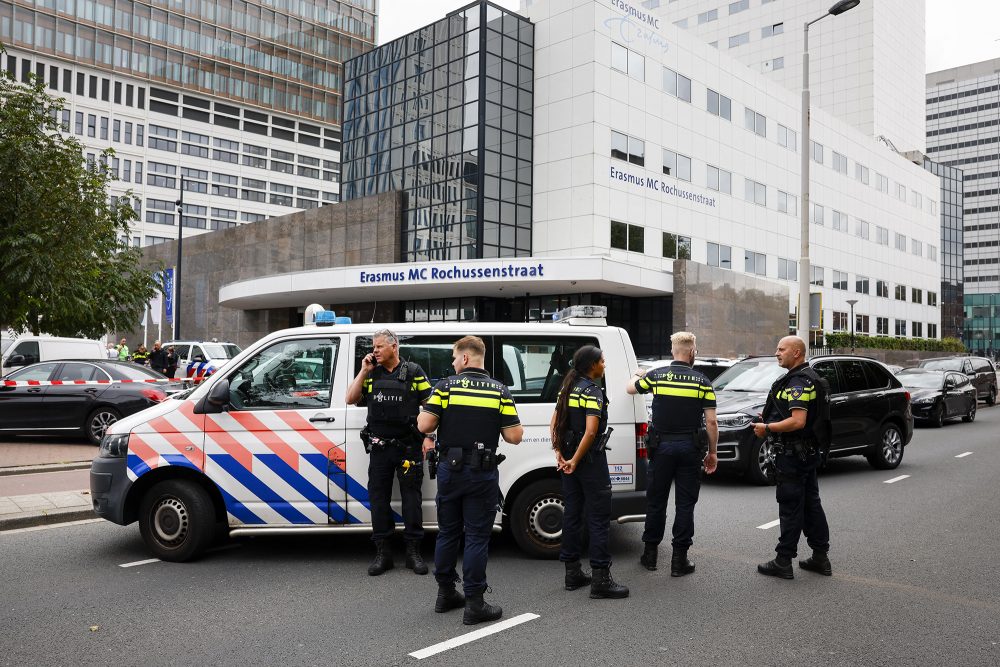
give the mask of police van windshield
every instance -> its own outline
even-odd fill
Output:
[[[202,347],[206,355],[211,359],[222,360],[226,360],[234,358],[240,351],[237,345],[229,344],[203,343]]]
[[[744,360],[731,367],[719,376],[713,383],[714,389],[747,392],[767,392],[775,380],[785,374],[786,370],[780,367],[775,359],[760,359],[758,360]]]

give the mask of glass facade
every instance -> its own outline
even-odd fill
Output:
[[[0,0],[0,42],[85,65],[226,98],[290,114],[335,123],[340,123],[341,63],[371,47],[375,41],[375,0],[205,0],[201,1],[157,0],[144,4],[130,0]]]
[[[968,294],[964,296],[965,312],[965,335],[963,340],[970,352],[996,359],[1000,358],[1000,294]]]
[[[963,338],[964,284],[964,276],[963,181],[963,170],[950,166],[924,158],[924,168],[941,178],[940,212],[941,220],[940,260],[941,272],[941,297],[940,301],[941,321],[941,338]]]
[[[416,261],[527,256],[531,254],[531,226],[533,63],[534,26],[523,18],[483,0],[452,13],[441,20],[346,62],[341,192],[345,201],[399,189],[408,193],[402,244],[402,261]]]

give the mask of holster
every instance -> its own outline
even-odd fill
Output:
[[[366,454],[370,455],[371,451],[372,443],[372,437],[369,429],[367,425],[360,432],[360,438],[363,444]]]

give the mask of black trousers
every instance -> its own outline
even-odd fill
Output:
[[[454,471],[445,463],[438,468],[436,501],[439,530],[435,547],[435,577],[438,584],[446,585],[457,581],[456,564],[462,541],[464,537],[462,583],[466,596],[482,593],[487,585],[486,573],[490,538],[497,513],[500,494],[497,468],[487,471],[471,469],[468,464],[458,471]]]
[[[776,487],[776,497],[779,507],[780,533],[778,544],[775,550],[778,556],[791,559],[796,557],[800,534],[805,533],[808,545],[816,552],[827,554],[829,547],[829,528],[819,495],[817,475],[819,460],[818,454],[808,455],[804,461],[793,453],[777,454],[775,459]]]
[[[423,462],[418,460],[419,465],[411,466],[408,471],[403,469],[404,453],[403,447],[388,445],[373,447],[370,454],[368,487],[373,527],[372,539],[376,541],[388,538],[395,530],[395,521],[391,507],[391,500],[394,475],[399,479],[400,494],[402,503],[402,515],[404,526],[404,538],[408,540],[419,540],[423,538],[422,515],[422,499],[421,488],[423,476]]]
[[[589,530],[589,544],[590,566],[594,568],[610,568],[611,558],[608,545],[611,510],[611,487],[606,452],[591,452],[581,462],[572,474],[560,473],[565,505],[560,555],[560,560],[564,562],[580,560],[582,527],[585,519]]]
[[[686,551],[692,544],[694,532],[694,509],[700,493],[700,471],[702,460],[700,449],[694,443],[691,436],[679,436],[673,439],[666,435],[655,447],[649,466],[649,477],[647,481],[647,510],[644,532],[642,538],[643,542],[658,545],[664,537],[667,507],[671,484],[675,487],[675,514],[672,532],[672,547]]]

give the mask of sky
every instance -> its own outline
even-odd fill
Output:
[[[1000,57],[1000,0],[926,0],[926,71],[930,72]],[[443,17],[450,11],[469,4],[473,0],[380,0],[378,43],[384,43]],[[517,11],[520,5],[520,0],[494,0],[495,4]],[[868,2],[879,0],[862,0]]]

